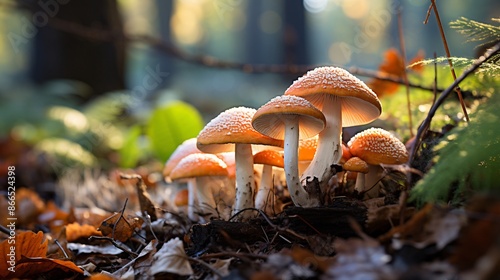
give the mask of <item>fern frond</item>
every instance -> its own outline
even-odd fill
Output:
[[[408,68],[419,65],[426,65],[436,63],[446,63],[447,66],[448,60],[450,60],[455,68],[465,68],[471,66],[476,59],[465,58],[461,57],[449,57],[451,58],[443,57],[438,57],[436,58],[427,59],[420,61],[416,62],[408,66]],[[496,75],[500,75],[500,55],[497,54],[490,59],[491,62],[484,63],[478,68],[477,73],[481,73],[492,76]]]
[[[471,121],[467,126],[454,129],[438,147],[437,154],[437,162],[424,178],[417,183],[411,194],[411,198],[420,202],[424,202],[450,199],[454,200],[465,195],[469,191],[500,191],[500,185],[498,179],[500,172],[500,131],[497,126],[500,121],[500,111],[498,107],[500,100],[500,94],[493,94],[489,101],[483,104],[471,117]],[[450,197],[451,189],[455,189],[455,194]]]
[[[467,42],[487,41],[480,45],[483,45],[494,42],[500,39],[500,27],[468,19],[464,17],[457,20],[450,23],[450,27],[456,29],[460,33],[464,35],[468,38]],[[495,19],[494,17],[493,21],[500,22],[500,19]]]

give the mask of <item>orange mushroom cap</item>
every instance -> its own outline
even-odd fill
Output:
[[[255,113],[252,120],[252,126],[261,133],[275,139],[285,139],[285,118],[298,118],[299,132],[299,139],[304,138],[309,138],[314,136],[324,129],[326,121],[322,112],[304,98],[288,95],[283,95],[275,97],[259,108]]]
[[[359,125],[368,123],[379,117],[381,113],[381,103],[376,95],[366,84],[344,69],[336,67],[319,67],[308,72],[303,76],[299,78],[285,91],[285,95],[294,95],[302,97],[308,100],[322,110],[323,99],[327,96],[335,96],[341,100],[342,122],[343,127]]]
[[[272,150],[264,150],[255,154],[253,158],[254,162],[254,164],[261,164],[274,166],[283,168],[284,166],[284,154],[285,153]]]
[[[367,163],[358,157],[350,157],[343,165],[343,169],[347,171],[358,172],[364,173],[365,174],[369,172],[369,167]]]
[[[196,144],[197,140],[196,138],[191,138],[186,140],[176,148],[167,161],[163,169],[163,176],[168,177],[170,174],[172,170],[178,164],[180,160],[190,154],[195,153],[201,153],[201,151],[197,148]]]
[[[231,108],[221,113],[207,124],[202,130],[197,137],[197,146],[201,151],[211,153],[229,152],[234,150],[234,143],[257,144],[277,146],[283,147],[283,141],[274,139],[266,136],[256,131],[252,126],[251,122],[256,110],[251,108],[241,107],[234,107],[236,108]]]
[[[384,129],[378,128],[371,128],[358,133],[352,137],[348,143],[348,146],[352,155],[361,158],[369,164],[375,165],[382,164],[404,164],[408,159],[408,153],[404,144],[390,133]]]
[[[228,176],[227,165],[219,158],[215,155],[211,154],[198,153],[194,153],[187,156],[182,159],[172,171],[170,175],[171,179],[174,180],[186,178],[200,177],[205,176]]]

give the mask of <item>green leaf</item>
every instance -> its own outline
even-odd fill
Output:
[[[120,160],[119,165],[124,168],[132,168],[136,166],[140,158],[141,154],[138,141],[141,135],[141,126],[136,125],[131,127],[126,136],[123,147],[119,151],[120,156]]]
[[[147,129],[147,135],[149,139],[152,151],[157,158],[163,161],[167,160],[178,145],[188,138],[196,137],[201,129],[203,128],[203,121],[199,112],[191,105],[181,101],[173,101],[164,106],[154,110],[151,117],[148,122]]]

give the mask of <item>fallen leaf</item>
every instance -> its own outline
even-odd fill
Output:
[[[150,268],[153,261],[153,255],[157,252],[156,250],[157,240],[152,240],[140,253],[140,254],[126,265],[113,273],[113,276],[119,277],[121,279],[128,277],[128,275],[132,274],[134,279],[149,279],[151,278],[148,273]]]
[[[23,226],[27,227],[28,225],[37,221],[37,217],[45,209],[45,204],[35,191],[25,188],[21,188],[17,190],[15,199],[16,203],[16,215],[18,219],[18,226]],[[2,209],[6,209],[6,207]]]
[[[43,212],[38,217],[38,222],[42,224],[49,225],[52,232],[59,232],[63,227],[75,218],[67,212],[60,209],[53,201],[49,201],[46,206]]]
[[[150,274],[155,275],[162,273],[169,273],[184,276],[192,275],[193,271],[186,254],[184,249],[183,242],[178,238],[174,238],[165,243],[159,251],[155,254],[152,266],[151,265]]]
[[[0,278],[33,278],[38,277],[42,274],[50,272],[55,269],[60,270],[66,273],[75,273],[82,274],[83,271],[70,261],[46,258],[48,244],[48,240],[43,241],[44,237],[42,232],[36,233],[30,231],[26,232],[20,232],[16,233],[15,238],[4,240],[0,245]],[[9,242],[13,240],[16,243]]]
[[[105,245],[99,245],[101,246],[83,244],[75,243],[68,243],[67,248],[72,251],[75,251],[75,254],[96,254],[113,255],[117,255],[123,253],[123,250],[122,250],[111,244]]]
[[[66,226],[66,238],[68,242],[72,242],[76,241],[80,239],[86,239],[90,237],[91,236],[102,236],[102,232],[97,230],[94,226],[90,225],[81,225],[77,223],[71,223]]]
[[[113,238],[122,242],[126,242],[135,232],[138,229],[142,226],[143,220],[136,218],[126,218],[120,213],[115,213],[103,221],[98,229],[98,231],[102,232],[102,235]]]

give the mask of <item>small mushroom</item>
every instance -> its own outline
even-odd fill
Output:
[[[404,144],[389,132],[380,128],[370,128],[360,132],[352,137],[348,143],[349,150],[353,156],[358,157],[368,163],[369,167],[369,171],[366,175],[364,188],[359,187],[358,191],[373,187],[381,178],[383,170],[380,164],[386,164],[393,165],[406,163],[408,159],[408,153]]]
[[[294,95],[302,97],[308,100],[324,113],[326,120],[326,128],[319,134],[318,143],[318,147],[313,160],[302,176],[301,181],[314,185],[316,180],[318,183],[322,192],[326,194],[328,187],[328,181],[335,174],[331,167],[334,164],[338,164],[342,156],[341,139],[342,127],[354,126],[369,123],[378,117],[381,113],[381,104],[375,93],[370,89],[360,80],[342,68],[334,67],[320,67],[308,72],[297,80],[285,91],[285,95]]]
[[[369,172],[369,167],[367,163],[358,157],[350,157],[343,165],[343,169],[346,171],[357,172],[355,187],[354,189],[359,193],[363,192],[365,187],[365,174]]]
[[[255,207],[263,211],[269,215],[276,213],[280,206],[275,198],[273,174],[273,167],[284,168],[284,156],[282,152],[271,150],[264,150],[259,152],[254,155],[254,164],[262,164],[263,166],[260,184],[256,195],[255,202]]]
[[[185,179],[191,178],[195,180],[194,188],[189,188],[188,191],[189,196],[188,201],[188,216],[192,217],[194,212],[199,208],[203,211],[201,216],[216,216],[217,212],[216,209],[217,207],[214,196],[214,190],[219,191],[223,190],[225,187],[222,180],[218,180],[228,176],[227,165],[214,154],[195,153],[187,156],[182,159],[171,172],[170,176],[172,180]],[[198,199],[198,204],[193,201],[194,194],[195,192]]]
[[[283,142],[263,135],[253,129],[251,122],[252,118],[256,111],[255,109],[244,107],[235,107],[227,110],[221,113],[207,124],[202,130],[197,137],[197,147],[202,151],[208,153],[218,153],[234,151],[235,155],[236,175],[236,194],[233,212],[235,214],[244,209],[254,207],[254,200],[255,184],[253,162],[252,144],[270,145],[279,147],[283,146]],[[241,214],[238,218],[242,221],[250,218],[253,213],[246,211]]]
[[[320,206],[319,193],[309,192],[304,189],[300,182],[298,170],[298,147],[299,139],[312,137],[322,131],[325,126],[325,118],[323,114],[307,100],[300,97],[288,95],[282,95],[272,99],[258,109],[253,118],[252,124],[255,129],[261,133],[272,138],[284,140],[284,166],[287,185],[292,200],[296,206],[305,207]]]
[[[169,176],[172,170],[179,162],[183,158],[190,154],[195,153],[201,153],[201,151],[197,148],[196,143],[196,138],[189,138],[179,145],[170,156],[166,162],[162,172],[165,179],[168,183],[171,179],[170,180]]]

